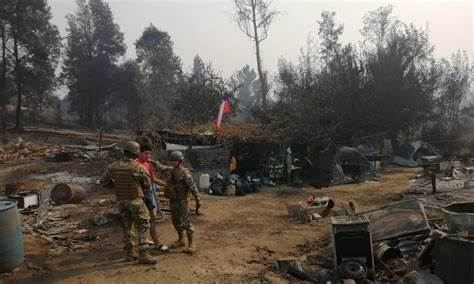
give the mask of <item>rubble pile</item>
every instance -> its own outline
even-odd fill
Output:
[[[301,280],[307,280],[305,273],[314,278],[321,279],[317,282],[335,281],[349,278],[357,283],[367,283],[372,281],[383,283],[398,281],[398,283],[422,283],[409,281],[413,278],[420,279],[431,279],[427,283],[471,283],[474,279],[474,272],[460,264],[474,254],[474,202],[462,202],[448,203],[458,199],[438,199],[436,204],[425,197],[419,199],[411,197],[398,202],[388,204],[363,212],[355,212],[354,206],[346,213],[337,211],[332,213],[331,243],[323,246],[327,248],[327,253],[318,255],[318,262],[311,257],[302,263],[308,265],[298,275],[285,270],[284,273]],[[288,206],[289,216],[309,216],[303,209],[312,207],[300,203]],[[466,193],[459,198],[465,201],[468,189],[457,193]],[[314,273],[308,268],[315,265],[319,268]],[[321,201],[326,198],[318,198],[311,201]],[[304,254],[311,252],[309,248]],[[320,211],[325,208],[320,205]]]
[[[30,234],[46,241],[49,255],[60,255],[68,252],[84,250],[100,249],[109,238],[105,236],[109,233],[103,227],[112,226],[118,226],[119,222],[119,218],[112,200],[106,199],[97,199],[92,196],[78,204],[65,204],[57,205],[51,204],[51,200],[47,196],[49,192],[43,192],[42,203],[39,209],[32,214],[24,215],[23,223],[24,231]]]
[[[76,251],[84,249],[90,249],[99,247],[101,241],[105,240],[102,235],[105,233],[97,228],[109,224],[117,224],[118,218],[111,208],[104,207],[102,212],[96,216],[88,214],[91,210],[98,206],[90,205],[63,204],[65,205],[54,206],[50,207],[41,221],[31,224],[32,220],[28,223],[28,218],[25,222],[26,226],[31,226],[31,234],[45,240],[48,244],[49,250],[49,254],[54,255],[59,255],[67,252]]]
[[[264,141],[270,143],[280,144],[281,140],[280,134],[276,130],[267,128],[269,127],[259,123],[254,123],[236,124],[228,123],[222,131],[215,131],[215,124],[211,123],[209,124],[205,124],[192,127],[176,127],[172,129],[165,129],[158,131],[159,135],[163,137],[167,141],[171,138],[187,138],[192,137],[194,141],[204,145],[213,144],[221,144],[233,141],[234,142]]]
[[[9,143],[0,147],[0,161],[23,160],[29,160],[40,159],[48,157],[52,157],[58,153],[65,151],[67,147],[60,145],[46,145],[24,141],[23,139],[19,138],[18,140],[12,143]]]
[[[0,147],[0,161],[27,160],[31,160],[44,159],[56,162],[63,162],[75,160],[84,160],[88,161],[93,160],[97,160],[109,157],[115,158],[121,155],[120,149],[117,148],[115,143],[110,145],[100,146],[94,144],[90,144],[85,146],[81,145],[65,145],[33,143],[33,142],[26,141],[20,137],[15,141]]]

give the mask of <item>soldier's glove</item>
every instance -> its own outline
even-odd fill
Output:
[[[201,206],[200,200],[196,200],[196,205],[195,214],[198,215],[199,215],[199,210]]]

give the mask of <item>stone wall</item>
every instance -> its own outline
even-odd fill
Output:
[[[192,172],[198,176],[201,173],[207,173],[212,175],[220,171],[227,173],[229,168],[230,159],[230,155],[232,147],[231,145],[219,145],[214,147],[208,148],[199,148],[190,150],[182,151],[185,157],[185,166],[189,168]]]

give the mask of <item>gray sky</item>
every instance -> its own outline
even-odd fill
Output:
[[[335,11],[337,21],[344,24],[343,42],[357,43],[361,39],[360,30],[364,13],[387,4],[393,4],[395,14],[404,22],[410,22],[419,27],[429,25],[431,42],[435,45],[435,57],[447,57],[458,49],[466,50],[474,62],[474,1],[353,1],[349,0],[341,1],[281,1],[274,0],[274,6],[283,13],[277,17],[269,32],[269,36],[262,46],[264,68],[272,73],[276,72],[278,58],[284,57],[293,61],[297,58],[300,48],[305,45],[309,33],[316,33],[321,12],[325,10]],[[194,56],[198,54],[206,61],[212,61],[214,68],[227,77],[247,63],[254,67],[255,58],[253,46],[237,27],[232,18],[233,8],[233,0],[208,1],[204,0],[108,0],[116,21],[124,34],[127,47],[127,57],[135,58],[134,43],[145,27],[152,23],[158,28],[169,33],[175,44],[175,53],[182,58],[184,70],[189,70]],[[75,4],[74,0],[49,0],[53,15],[53,21],[60,29],[62,36],[65,36],[66,14],[74,12]]]

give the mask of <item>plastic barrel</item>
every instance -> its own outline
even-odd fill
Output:
[[[24,252],[20,220],[15,201],[7,200],[0,200],[0,273],[8,272],[21,265],[24,259]]]
[[[210,185],[210,178],[209,174],[201,174],[199,177],[199,189],[202,191],[209,189]]]
[[[59,204],[78,203],[82,201],[86,195],[86,191],[80,185],[74,184],[70,184],[60,183],[53,188],[51,192],[51,198],[55,204]]]

